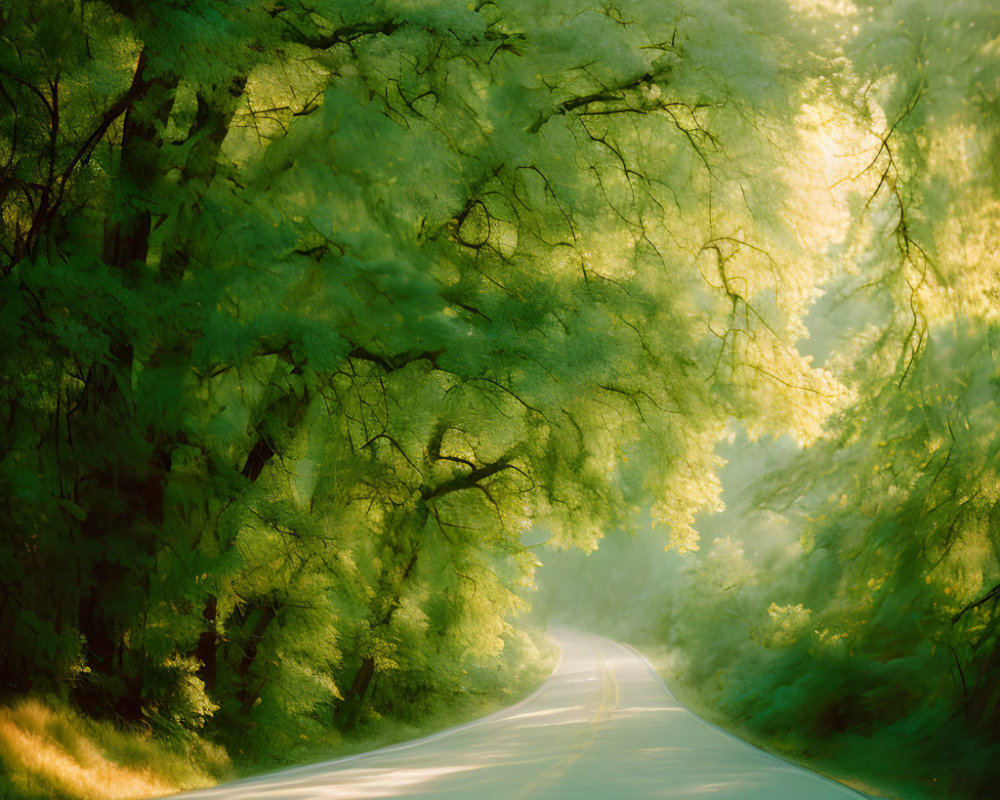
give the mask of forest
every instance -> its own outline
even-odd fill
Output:
[[[904,797],[988,797],[1000,773],[1000,15],[991,2],[804,0],[260,0],[0,0],[0,661],[0,706],[42,697],[82,715],[265,769],[309,739],[332,742],[378,720],[410,722],[461,697],[509,693],[542,657],[525,621],[551,598],[623,636],[670,648],[682,682],[720,714],[779,749],[823,757]],[[0,788],[11,797],[36,797],[18,781],[0,708]]]

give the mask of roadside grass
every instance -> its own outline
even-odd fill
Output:
[[[427,707],[419,716],[408,720],[370,715],[346,735],[331,728],[311,730],[309,734],[295,735],[266,753],[237,753],[234,748],[232,760],[224,747],[192,734],[170,738],[139,729],[123,729],[112,723],[91,719],[54,697],[30,696],[0,707],[0,797],[4,800],[135,800],[158,797],[294,765],[334,759],[422,737],[483,717],[509,706],[529,695],[549,676],[558,658],[558,649],[543,632],[529,632],[515,669],[510,670],[508,683],[486,692],[457,693]]]
[[[55,698],[27,697],[0,708],[0,796],[10,800],[34,800],[39,797],[57,800],[128,800],[132,798],[161,796],[188,789],[211,785],[233,774],[228,758],[222,750],[194,736],[184,742],[158,740],[142,732],[121,730],[112,723],[93,720],[77,712]]]

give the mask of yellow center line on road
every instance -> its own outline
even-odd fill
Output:
[[[601,682],[601,697],[597,711],[578,736],[567,754],[531,781],[524,785],[519,793],[514,796],[514,800],[523,800],[536,795],[543,789],[560,779],[593,743],[600,729],[599,724],[609,719],[616,709],[620,701],[620,691],[615,673],[596,644],[592,644],[598,659]]]
[[[602,687],[602,697],[600,706],[597,713],[591,723],[599,722],[609,718],[617,708],[620,700],[619,688],[614,670],[607,662],[602,652],[594,645],[599,661],[601,673]]]

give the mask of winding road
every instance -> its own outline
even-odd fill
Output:
[[[355,800],[374,798],[472,798],[479,800],[628,800],[634,798],[714,798],[730,800],[832,800],[864,797],[855,791],[765,753],[705,723],[678,702],[642,657],[624,646],[594,635],[564,630],[552,633],[563,650],[558,667],[538,691],[517,705],[480,720],[425,738],[346,758],[310,765],[174,796],[186,800]]]

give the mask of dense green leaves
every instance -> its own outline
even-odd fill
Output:
[[[719,57],[712,40],[744,23],[723,3],[696,20],[667,4],[598,10],[576,5],[296,4],[54,2],[4,5],[2,37],[3,276],[4,396],[4,574],[2,610],[3,677],[10,690],[37,683],[70,689],[89,708],[195,727],[214,714],[276,732],[291,721],[351,724],[366,713],[434,692],[457,690],[515,639],[509,624],[537,562],[519,541],[528,525],[545,526],[557,543],[591,548],[632,502],[654,503],[679,548],[695,547],[692,514],[717,502],[712,447],[728,414],[767,422],[778,396],[820,419],[833,406],[793,387],[831,380],[795,355],[795,322],[805,305],[773,303],[779,275],[763,262],[796,257],[753,185],[752,150],[766,168],[784,160],[770,140],[796,136],[790,125],[754,125],[764,104],[794,112],[799,100],[765,44],[747,43],[739,70]],[[786,46],[774,16],[767,38]],[[762,348],[743,348],[740,337],[768,339]]]
[[[717,445],[737,423],[756,436],[787,434],[835,467],[794,484],[805,497],[847,497],[810,530],[801,596],[767,597],[755,641],[770,653],[794,649],[828,613],[857,641],[874,642],[911,610],[902,639],[952,643],[959,664],[982,665],[960,634],[983,622],[993,567],[972,568],[990,541],[990,406],[984,369],[946,370],[963,353],[981,365],[992,333],[994,199],[988,119],[995,104],[995,17],[974,3],[952,11],[909,2],[871,9],[714,0],[692,11],[674,2],[552,3],[124,3],[113,0],[0,3],[0,337],[0,431],[0,640],[0,677],[11,692],[37,684],[71,692],[92,709],[192,728],[225,720],[268,740],[402,710],[420,699],[493,687],[503,649],[520,646],[512,625],[539,561],[520,536],[533,525],[558,546],[593,550],[606,531],[628,526],[638,506],[667,528],[662,545],[697,550],[696,513],[720,508]],[[818,364],[806,353],[814,303],[874,286],[869,299],[846,306],[875,325],[847,324]],[[740,543],[724,536],[695,570],[714,596],[763,581]],[[899,581],[899,593],[874,593],[860,578]],[[954,312],[972,318],[949,337],[939,333]],[[814,599],[834,590],[839,606],[825,612]],[[984,488],[973,495],[958,486],[972,474]],[[976,434],[956,432],[955,407]],[[915,537],[914,526],[932,518],[939,527]]]

